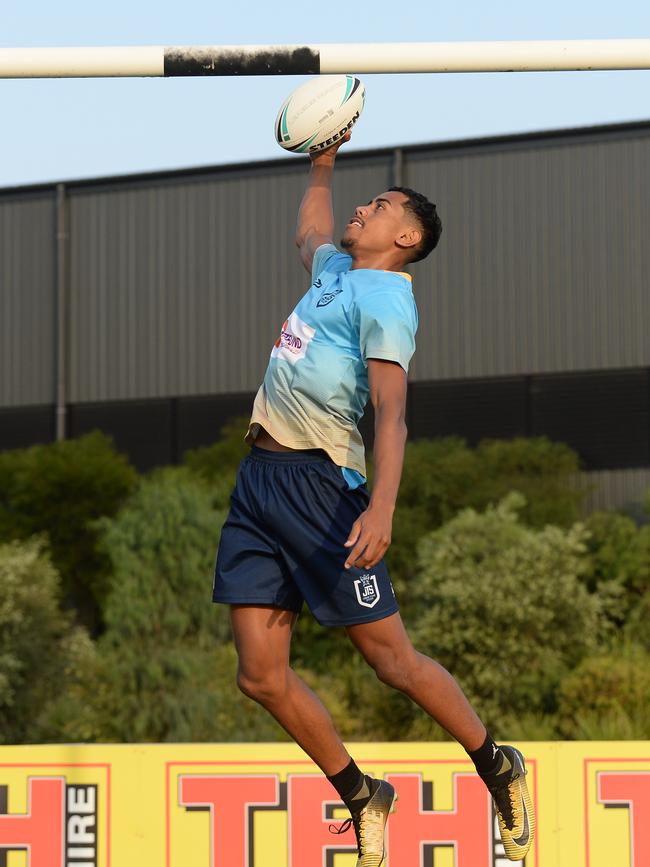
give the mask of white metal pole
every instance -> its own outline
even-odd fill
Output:
[[[418,43],[391,43],[380,45],[324,45],[320,47],[321,73],[353,71],[360,73],[406,72],[501,72],[642,69],[650,68],[650,39],[613,40],[498,42]]]
[[[0,78],[53,78],[147,76],[164,76],[164,48],[152,46],[146,47],[40,48],[0,48]]]
[[[0,78],[80,77],[205,76],[313,74],[354,72],[359,73],[412,73],[557,71],[650,69],[650,39],[614,39],[608,40],[500,42],[333,44],[313,45],[164,47],[160,46],[76,48],[0,48]]]

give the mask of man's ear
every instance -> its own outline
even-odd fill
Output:
[[[396,245],[404,249],[412,248],[418,246],[422,239],[422,231],[414,227],[410,227],[400,233],[396,239]]]

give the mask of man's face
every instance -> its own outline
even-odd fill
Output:
[[[365,205],[357,206],[353,215],[347,223],[340,243],[342,248],[353,255],[372,253],[384,253],[395,248],[396,244],[406,231],[415,226],[414,220],[403,206],[407,199],[403,192],[389,191],[381,194]]]

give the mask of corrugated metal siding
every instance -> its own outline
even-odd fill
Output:
[[[597,510],[619,509],[638,517],[643,516],[643,507],[650,492],[650,469],[645,468],[638,469],[603,471],[598,471],[582,474],[579,480],[580,487],[589,491],[584,504],[584,513],[588,514]]]
[[[294,241],[297,210],[306,181],[307,163],[302,161],[270,171],[235,172],[205,178],[90,192],[73,190],[70,197],[70,288],[71,304],[70,401],[81,401],[254,391],[261,381],[271,347],[284,320],[308,284]],[[386,158],[373,157],[341,164],[337,173],[335,191],[338,225],[342,224],[354,205],[388,186],[390,163]]]
[[[538,138],[522,141],[404,151],[404,182],[430,194],[438,202],[445,227],[440,249],[413,271],[422,322],[411,377],[418,381],[649,366],[650,274],[650,129],[620,134]],[[306,180],[307,160],[235,168],[198,175],[127,179],[96,186],[81,184],[70,187],[70,402],[251,391],[257,387],[280,324],[308,283],[293,243],[296,212]],[[54,191],[49,193],[0,196],[0,329],[1,343],[0,404],[6,406],[54,401]],[[353,207],[390,185],[391,155],[384,152],[341,159],[335,177],[335,202],[339,231]]]
[[[650,137],[640,137],[597,142],[537,144],[456,154],[420,153],[407,155],[404,181],[430,195],[438,204],[445,230],[438,250],[424,263],[413,267],[422,325],[412,375],[418,380],[650,365],[650,246],[647,237],[650,220]]]
[[[53,195],[0,199],[0,406],[10,407],[53,403],[55,399],[55,207]]]

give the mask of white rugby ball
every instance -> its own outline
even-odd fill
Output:
[[[325,149],[336,143],[354,126],[362,111],[365,100],[365,87],[359,79],[351,75],[323,75],[310,80],[293,91],[280,108],[276,119],[275,130],[276,140],[284,149],[298,153],[314,153]]]

